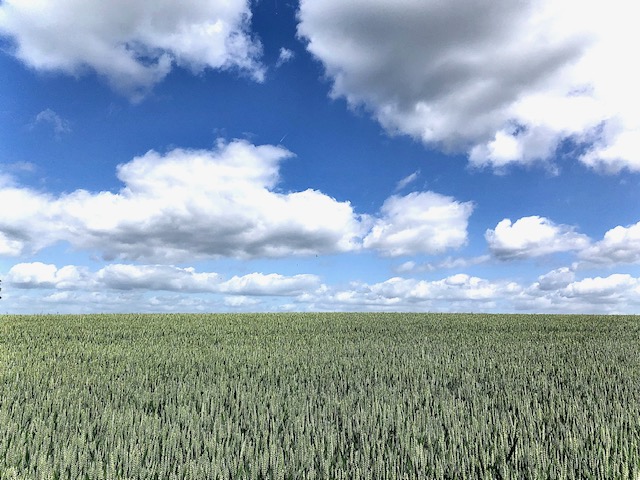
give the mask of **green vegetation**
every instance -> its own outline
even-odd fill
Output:
[[[401,314],[275,314],[271,315],[105,315],[83,316],[0,316],[0,479],[336,479],[553,478],[636,479],[640,477],[640,317]]]

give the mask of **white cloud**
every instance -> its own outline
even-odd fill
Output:
[[[313,310],[367,310],[469,312],[505,312],[594,313],[616,314],[621,313],[637,313],[640,303],[640,279],[627,274],[616,274],[605,277],[588,277],[576,281],[572,268],[560,268],[539,277],[537,282],[527,286],[508,280],[490,280],[461,273],[436,280],[423,280],[395,277],[379,283],[371,284],[356,282],[344,289],[328,288],[296,299],[298,310],[301,306]]]
[[[580,257],[588,262],[611,265],[640,263],[640,222],[626,227],[618,226],[606,232],[603,239],[581,252]]]
[[[452,198],[432,192],[414,192],[404,196],[392,196],[385,201],[381,209],[381,216],[375,222],[370,232],[364,239],[363,244],[365,248],[378,249],[383,255],[396,256],[423,253],[439,253],[452,248],[458,248],[466,244],[468,219],[474,209],[471,202],[461,203]]]
[[[404,262],[395,269],[397,273],[409,273],[414,271],[418,268],[418,264],[414,261],[407,261],[405,262]]]
[[[13,239],[3,232],[0,232],[0,256],[17,256],[21,254],[24,248],[24,243],[17,239]]]
[[[561,313],[636,313],[640,307],[640,278],[622,273],[576,279],[575,267],[562,267],[547,273],[528,286],[505,279],[488,279],[461,273],[434,280],[396,277],[377,283],[353,282],[347,286],[325,286],[319,277],[309,274],[291,275],[252,273],[227,279],[214,272],[199,272],[194,269],[163,265],[108,265],[94,272],[84,267],[69,265],[59,268],[55,265],[33,262],[14,265],[4,277],[3,305],[14,313],[31,313],[41,311],[79,312],[208,311],[269,311],[292,310],[304,311],[385,310],[401,311],[506,312],[523,311]]]
[[[295,56],[294,52],[291,50],[284,47],[281,47],[279,51],[279,55],[278,59],[276,63],[276,67],[279,67],[284,64],[292,60]]]
[[[72,265],[63,267],[59,269],[54,265],[37,262],[30,263],[20,263],[13,266],[9,271],[6,278],[7,283],[20,288],[65,288],[72,289],[80,287],[87,280],[87,272],[83,269]]]
[[[560,289],[566,287],[574,281],[575,277],[574,271],[568,267],[562,267],[552,271],[539,277],[535,287],[543,291],[551,291]]]
[[[219,275],[215,273],[198,273],[192,268],[180,268],[168,265],[146,265],[110,264],[99,270],[93,277],[93,281],[102,287],[117,290],[131,290],[140,289],[157,291],[158,290],[188,292],[208,292],[215,291],[221,280]]]
[[[536,257],[564,251],[581,250],[589,245],[589,238],[582,234],[576,233],[573,227],[565,225],[557,225],[545,217],[531,216],[521,218],[514,223],[509,219],[504,219],[498,223],[495,229],[487,229],[485,236],[492,254],[498,258],[506,260],[518,258],[525,258]]]
[[[318,276],[308,274],[301,274],[290,276],[275,274],[252,273],[242,276],[235,276],[227,280],[215,272],[197,272],[193,267],[183,268],[170,265],[151,265],[109,264],[94,273],[85,268],[70,265],[59,268],[55,265],[38,262],[16,264],[9,271],[6,277],[7,284],[13,287],[23,289],[48,289],[98,291],[110,290],[129,291],[141,290],[148,291],[165,291],[185,293],[218,293],[228,295],[255,296],[296,296],[306,292],[312,292],[322,288]]]
[[[439,280],[429,281],[395,277],[379,283],[371,284],[355,282],[347,289],[330,289],[315,295],[310,295],[305,300],[311,303],[312,307],[324,310],[344,310],[375,309],[438,311],[467,311],[492,310],[501,302],[516,294],[522,289],[514,282],[494,282],[465,274],[457,274]]]
[[[606,277],[587,277],[576,281],[574,272],[568,268],[561,268],[542,276],[533,284],[512,300],[514,305],[517,309],[540,312],[544,311],[566,313],[607,313],[611,314],[624,313],[637,313],[640,306],[640,280],[628,274],[613,274]]]
[[[587,152],[580,158],[585,164],[611,172],[625,168],[640,172],[640,120],[637,114],[640,108],[637,86],[640,82],[640,70],[635,67],[633,45],[640,43],[640,32],[635,24],[636,6],[629,1],[596,2],[540,0],[479,2],[468,0],[448,2],[413,0],[390,3],[383,0],[302,0],[300,4],[298,34],[308,41],[308,50],[322,62],[332,83],[332,97],[345,97],[352,106],[364,106],[391,133],[407,134],[428,144],[458,151],[467,151],[472,165],[502,168],[509,164],[550,159],[564,138],[586,143]]]
[[[237,308],[245,308],[252,307],[259,304],[261,302],[254,298],[247,297],[243,296],[232,296],[224,298],[224,304],[230,307]]]
[[[638,285],[638,280],[627,274],[613,274],[607,277],[586,278],[577,282],[573,282],[566,286],[563,292],[567,297],[583,297],[589,299],[597,297],[598,301],[602,301],[606,298],[613,299],[622,295],[632,288]]]
[[[53,197],[25,188],[16,187],[13,181],[0,185],[0,205],[11,205],[11,208],[4,208],[0,222],[0,255],[17,256],[35,252],[57,241],[56,229],[60,226],[55,219],[51,218],[49,211],[53,204]]]
[[[66,241],[78,249],[98,251],[107,259],[174,261],[197,258],[227,256],[244,258],[318,254],[357,250],[365,228],[348,202],[340,202],[316,190],[286,193],[274,192],[278,179],[279,163],[292,155],[286,149],[269,145],[255,146],[243,141],[221,143],[213,150],[174,150],[163,155],[152,151],[118,167],[118,176],[125,186],[117,193],[105,192],[93,193],[81,190],[55,197],[19,187],[0,188],[0,203],[15,206],[6,210],[0,222],[0,252],[7,254],[31,253],[59,241]]]
[[[5,0],[0,6],[0,33],[12,38],[15,45],[15,55],[28,65],[39,70],[57,70],[77,75],[88,68],[107,78],[115,88],[135,98],[139,98],[168,74],[174,64],[199,71],[205,68],[224,69],[239,69],[261,82],[264,76],[264,67],[260,64],[261,44],[251,37],[249,30],[251,14],[248,0],[188,0],[177,2],[170,0],[133,0],[104,2],[100,0],[52,0],[44,2],[27,2],[20,0]]]
[[[302,294],[306,292],[315,290],[320,287],[320,282],[317,276],[309,274],[302,274],[286,277],[279,274],[270,274],[252,273],[241,277],[235,276],[220,285],[219,288],[220,292],[239,294],[247,296],[262,296],[266,295],[275,296],[293,296]]]

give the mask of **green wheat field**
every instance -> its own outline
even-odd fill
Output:
[[[640,479],[640,317],[446,314],[293,313],[289,314],[187,315],[84,315],[0,316],[0,479],[374,479]]]

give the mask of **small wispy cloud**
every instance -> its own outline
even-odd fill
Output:
[[[34,163],[25,161],[19,161],[3,165],[3,169],[12,172],[17,172],[21,173],[24,172],[28,173],[32,173],[36,171],[36,166]]]
[[[276,63],[276,67],[279,67],[285,63],[286,63],[292,60],[295,56],[294,52],[291,50],[284,47],[280,47],[279,55],[278,59]]]
[[[68,120],[64,119],[53,110],[48,108],[37,114],[32,125],[34,127],[41,124],[48,125],[53,129],[54,133],[57,137],[72,131]]]
[[[416,181],[420,174],[420,170],[418,170],[398,181],[395,188],[395,191],[399,191],[403,189],[415,181]]]
[[[407,273],[415,273],[430,272],[448,269],[462,269],[481,264],[486,263],[491,259],[490,255],[483,255],[479,256],[466,258],[462,257],[456,258],[448,257],[436,263],[423,263],[419,264],[413,261],[408,261],[403,263],[396,268],[395,271],[402,274]]]

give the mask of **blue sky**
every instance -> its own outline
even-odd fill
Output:
[[[302,0],[148,1],[53,0],[46,2],[0,1],[0,274],[3,281],[2,311],[10,313],[89,312],[352,310],[622,313],[640,313],[640,76],[634,67],[632,47],[639,40],[631,4],[622,0],[602,5],[544,0],[475,2]]]

